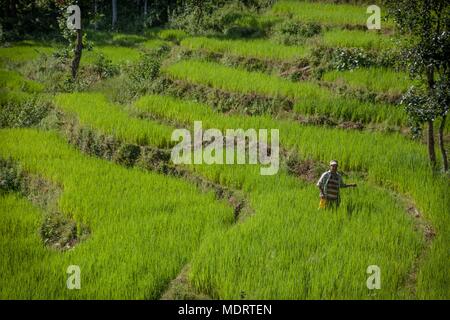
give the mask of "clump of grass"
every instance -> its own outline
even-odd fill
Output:
[[[139,60],[141,54],[139,50],[134,48],[130,48],[117,46],[97,46],[91,51],[84,51],[82,55],[81,64],[93,64],[96,60],[98,56],[97,53],[101,53],[107,58],[113,62],[111,63],[118,64],[131,63]]]
[[[342,81],[355,88],[366,88],[369,90],[381,93],[382,92],[390,94],[400,94],[406,91],[411,84],[412,83],[408,76],[405,72],[400,72],[389,69],[371,67],[373,68],[361,68],[345,71],[332,71],[326,72],[323,76],[323,80],[335,82],[338,81]]]
[[[36,59],[39,55],[43,54],[47,54],[47,55],[51,54],[55,52],[55,48],[43,44],[33,43],[19,43],[9,47],[4,47],[0,48],[0,60],[5,60],[20,63]]]
[[[367,49],[387,49],[392,48],[395,44],[392,38],[378,33],[374,31],[351,30],[337,29],[332,30],[328,31],[323,34],[322,42],[327,46],[332,47],[359,47]]]
[[[184,30],[172,29],[162,29],[156,33],[157,37],[158,37],[163,40],[172,42],[179,43],[184,39],[188,37],[188,35]]]
[[[44,91],[44,86],[37,82],[26,79],[21,75],[17,72],[13,71],[0,70],[0,87],[7,89],[11,91],[21,91],[31,93],[38,93]]]
[[[143,42],[141,46],[145,49],[157,49],[168,45],[168,43],[166,41],[158,39],[151,39],[144,42]]]
[[[196,37],[192,38],[187,38],[181,41],[181,45],[193,50],[205,50],[238,56],[251,57],[265,59],[271,59],[281,61],[290,61],[303,58],[308,54],[308,49],[303,46],[288,46],[276,44],[266,40],[261,40],[257,39],[253,40],[226,40],[204,37]]]
[[[114,34],[112,38],[112,43],[117,46],[133,47],[147,40],[147,38],[142,36],[130,34],[122,34],[118,33],[120,34]]]

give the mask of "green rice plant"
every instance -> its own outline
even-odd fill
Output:
[[[395,46],[394,39],[389,37],[385,35],[380,34],[375,31],[349,30],[341,29],[333,29],[328,31],[323,34],[322,42],[327,46],[332,47],[359,47],[367,49],[389,49]]]
[[[22,42],[14,45],[10,47],[0,47],[0,60],[6,60],[16,62],[24,62],[36,59],[39,55],[44,54],[52,54],[55,50],[55,48],[41,44],[35,43],[27,43]]]
[[[99,46],[117,46],[134,47],[146,41],[149,38],[146,36],[134,34],[129,34],[113,32],[94,30],[91,29],[86,31],[88,40],[93,42],[94,47]]]
[[[192,50],[204,50],[238,56],[250,57],[263,59],[283,61],[291,61],[305,57],[308,53],[308,49],[303,46],[289,46],[272,43],[270,41],[257,39],[251,40],[226,40],[204,37],[195,37],[191,38],[187,38],[181,41],[181,45]]]
[[[117,46],[98,46],[94,47],[92,51],[84,51],[81,60],[81,64],[93,64],[95,61],[99,53],[103,54],[106,58],[112,61],[112,63],[116,64],[131,63],[136,61],[140,59],[141,54],[139,50],[134,48],[123,47]]]
[[[150,39],[152,40],[148,40],[144,42],[143,42],[141,46],[146,49],[156,49],[167,45],[168,44],[166,41],[158,39]]]
[[[0,203],[1,236],[0,241],[1,262],[0,299],[157,299],[191,257],[194,251],[209,233],[216,233],[233,222],[233,209],[216,199],[213,192],[203,193],[182,180],[136,169],[126,169],[115,164],[81,154],[55,133],[26,129],[0,130],[0,157],[10,157],[19,164],[24,171],[41,177],[63,188],[63,192],[58,201],[58,210],[78,223],[89,227],[90,235],[88,239],[78,244],[75,249],[64,252],[48,252],[36,235],[38,223],[35,215],[40,213],[21,200],[2,196]],[[66,283],[68,276],[66,272],[69,265],[78,265],[81,270],[81,290],[67,290]]]
[[[320,114],[346,120],[381,123],[385,122],[396,125],[405,124],[405,116],[402,110],[391,105],[363,103],[354,99],[348,99],[341,97],[327,89],[310,82],[301,82],[295,83],[288,80],[258,72],[249,72],[244,70],[231,68],[215,63],[192,60],[184,60],[168,66],[162,69],[172,77],[214,87],[228,91],[244,93],[257,93],[270,96],[282,96],[292,98],[296,101],[293,111],[303,114]]]
[[[109,103],[103,95],[94,93],[90,94],[80,93],[75,94],[60,94],[55,97],[55,103],[58,108],[70,114],[76,114],[80,124],[97,127],[103,134],[110,135],[114,135],[121,140],[125,140],[132,137],[133,141],[139,144],[151,144],[160,147],[168,147],[171,145],[170,140],[171,131],[166,127],[155,122],[152,126],[147,125],[144,121],[129,118],[126,112],[122,110],[116,105]]]
[[[400,72],[384,68],[360,68],[346,71],[332,71],[326,72],[323,76],[323,81],[336,82],[343,82],[354,88],[365,88],[371,91],[381,93],[396,94],[398,95],[406,91],[412,83],[406,72]]]
[[[7,89],[10,91],[21,91],[29,93],[36,93],[44,91],[44,86],[37,82],[26,79],[18,73],[14,71],[8,71],[0,69],[0,88]]]
[[[33,291],[43,290],[43,284],[39,284],[38,279],[46,279],[55,284],[55,280],[62,279],[62,277],[55,277],[53,280],[47,275],[51,273],[49,265],[54,266],[57,259],[57,253],[51,251],[45,248],[39,235],[39,231],[44,213],[39,210],[26,200],[15,194],[0,194],[0,231],[2,236],[0,238],[0,269],[2,273],[0,280],[0,297],[3,299],[24,299],[33,297]],[[41,262],[51,262],[47,266]],[[34,286],[29,286],[32,281]],[[37,294],[42,294],[45,292],[41,292]]]
[[[0,91],[0,105],[3,105],[10,102],[18,104],[23,103],[25,102],[33,99],[33,95],[29,93],[22,91],[13,90],[9,90],[6,88],[1,88]]]
[[[340,4],[322,3],[305,1],[283,0],[276,2],[268,14],[278,16],[290,16],[295,19],[304,22],[318,22],[327,25],[366,25],[366,22],[369,16],[366,12],[367,6],[361,5]],[[392,22],[386,22],[382,21],[382,27],[392,27]],[[382,10],[382,16],[384,13]]]
[[[112,44],[116,45],[117,46],[121,46],[130,47],[135,46],[146,41],[147,39],[146,37],[132,34],[124,34],[118,33],[120,34],[114,34],[112,37]]]
[[[159,31],[158,31],[156,35],[161,39],[166,41],[179,42],[188,37],[188,35],[185,31],[176,29],[163,29]]]

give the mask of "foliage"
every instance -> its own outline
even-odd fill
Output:
[[[228,3],[225,1],[186,1],[183,6],[174,12],[170,19],[170,26],[176,29],[181,29],[190,34],[196,35],[215,34],[220,34],[231,38],[242,37],[257,36],[262,34],[256,16],[253,12],[246,9],[245,5],[237,1],[232,1]]]
[[[101,53],[100,53],[94,61],[93,65],[92,66],[93,71],[98,75],[100,79],[108,78],[119,74],[119,68],[113,64],[112,65],[112,61],[107,58]]]
[[[312,37],[321,33],[322,29],[320,24],[316,23],[310,23],[296,22],[298,21],[288,19],[276,25],[273,29],[272,33],[272,37],[278,42],[285,45],[299,45],[304,44],[306,38]]]

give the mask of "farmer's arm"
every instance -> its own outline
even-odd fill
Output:
[[[356,184],[346,184],[343,179],[341,175],[340,177],[340,188],[343,188],[356,187]]]

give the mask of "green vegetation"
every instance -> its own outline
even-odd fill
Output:
[[[191,167],[196,171],[222,184],[232,187],[241,188],[249,194],[252,206],[258,214],[243,224],[215,237],[204,244],[206,250],[220,250],[223,255],[197,258],[200,262],[193,264],[193,280],[199,288],[217,297],[239,297],[240,282],[245,283],[250,288],[245,290],[250,297],[273,297],[274,292],[285,292],[282,296],[292,298],[333,297],[332,292],[296,291],[299,287],[288,286],[281,274],[275,278],[278,282],[273,282],[263,270],[272,258],[262,253],[267,251],[269,241],[275,241],[272,247],[275,257],[281,251],[281,261],[302,261],[308,258],[321,260],[322,255],[329,256],[323,252],[317,256],[317,243],[313,241],[314,254],[287,252],[276,246],[287,242],[291,243],[299,239],[297,219],[307,219],[311,225],[305,229],[320,231],[323,224],[315,224],[320,217],[316,207],[313,186],[304,185],[282,173],[274,177],[262,177],[257,174],[255,166],[242,166],[230,168],[226,166],[205,166]],[[425,151],[414,143],[407,143],[403,137],[296,126],[293,122],[272,120],[268,117],[223,117],[201,105],[158,96],[146,96],[136,103],[137,108],[165,119],[178,121],[188,124],[192,119],[204,121],[204,127],[227,128],[276,128],[280,130],[282,144],[286,147],[297,149],[304,156],[318,159],[331,158],[339,154],[347,169],[367,168],[371,183],[391,184],[391,188],[415,190],[413,194],[416,199],[428,199],[419,205],[426,207],[427,218],[432,220],[434,226],[445,228],[446,218],[442,217],[439,210],[447,206],[449,200],[445,193],[448,184],[443,180],[437,183],[429,176]],[[359,257],[367,250],[367,245],[378,246],[383,242],[383,250],[371,249],[367,252],[377,252],[377,259],[382,259],[387,268],[402,268],[406,271],[419,247],[417,235],[412,234],[402,247],[411,253],[399,258],[395,249],[387,250],[385,246],[390,241],[385,238],[394,235],[392,242],[394,248],[399,235],[406,236],[411,228],[410,221],[397,203],[392,200],[389,195],[368,184],[354,194],[348,193],[348,202],[338,216],[336,224],[350,223],[352,231],[337,243],[342,244],[332,251],[331,259],[336,259],[346,252],[359,252],[355,244],[365,245]],[[338,296],[361,298],[367,294],[366,288],[350,279],[356,273],[351,264],[338,270],[340,274],[348,274],[348,281],[338,282]],[[231,262],[248,258],[243,254],[249,250],[260,256],[261,265],[254,262],[238,266],[227,280],[220,281],[222,273],[216,271],[230,266]],[[245,241],[250,235],[243,231],[247,229],[262,235],[286,233],[287,238],[282,240],[266,239],[260,247],[253,241]],[[401,291],[401,279],[392,279],[392,287],[379,297],[391,298],[408,297],[407,293]],[[443,259],[443,238],[437,238],[435,242],[440,243],[432,254],[435,260]],[[327,288],[330,281],[336,281],[336,277],[322,278],[317,274],[312,283],[323,283],[319,287]],[[290,270],[289,264],[282,264],[276,258],[278,270]],[[235,248],[226,244],[234,241],[248,244]],[[302,267],[308,275],[316,274],[307,264]],[[370,221],[376,225],[369,231],[362,221]],[[390,155],[384,151],[393,145],[397,153]],[[327,225],[323,232],[335,227],[337,232],[344,231],[337,226]],[[430,270],[424,269],[423,276],[429,281],[431,275]],[[309,243],[311,234],[306,232],[307,237],[298,243]],[[380,236],[380,244],[375,241],[368,245],[366,239],[376,239]],[[337,141],[353,141],[348,145],[341,145]],[[294,219],[290,224],[285,224],[287,217]],[[428,202],[430,194],[434,194],[432,203]],[[394,216],[398,216],[398,225],[393,222]],[[399,161],[404,155],[410,161]],[[354,232],[358,229],[353,223],[361,226],[361,231]],[[127,142],[137,142],[130,136]],[[329,216],[321,217],[330,223]],[[387,226],[395,229],[384,232]],[[422,193],[424,188],[428,190],[426,196]],[[297,226],[291,232],[288,226]],[[388,252],[392,252],[392,257],[387,258]],[[260,285],[269,281],[270,286]],[[396,267],[390,264],[394,258]],[[272,292],[262,290],[271,287]],[[427,297],[427,291],[419,293]],[[277,208],[282,210],[273,210],[275,202]],[[347,240],[350,247],[343,245]],[[262,280],[255,284],[255,278]],[[412,172],[404,176],[402,172]],[[324,264],[331,262],[325,258]],[[424,281],[421,286],[430,284]],[[373,231],[377,234],[366,235]],[[385,225],[387,218],[391,222]],[[255,268],[261,271],[255,274]],[[380,216],[375,213],[380,209]],[[438,288],[444,288],[436,283]],[[97,114],[95,108],[92,113]]]
[[[12,157],[27,172],[38,175],[64,188],[58,203],[59,210],[79,223],[87,225],[91,230],[90,238],[77,245],[76,249],[61,253],[46,254],[36,236],[27,233],[30,229],[20,229],[21,219],[10,220],[26,205],[1,201],[1,219],[9,224],[2,226],[1,251],[2,255],[1,270],[4,275],[11,274],[11,270],[16,271],[12,277],[0,277],[1,299],[18,298],[49,299],[61,298],[96,299],[104,298],[145,299],[158,299],[170,280],[174,278],[185,263],[191,259],[193,252],[208,233],[215,233],[231,223],[233,216],[232,209],[217,201],[213,193],[202,194],[186,182],[153,173],[145,173],[137,169],[126,169],[117,165],[83,155],[69,146],[54,133],[23,129],[0,130],[0,157]],[[65,286],[67,277],[66,270],[69,265],[77,265],[81,268],[82,290],[68,290]],[[25,255],[37,260],[25,261],[34,265],[31,269],[26,268],[21,259]],[[19,241],[3,242],[15,237]]]
[[[249,195],[251,203],[257,214],[243,225],[209,238],[193,263],[193,284],[218,298],[238,298],[243,289],[249,298],[272,298],[275,291],[283,298],[329,298],[334,296],[331,292],[314,291],[314,286],[325,287],[338,280],[334,277],[321,277],[321,268],[345,253],[350,260],[338,270],[345,275],[335,285],[338,295],[352,298],[363,297],[368,292],[364,285],[365,274],[355,278],[354,273],[359,269],[364,269],[370,259],[376,259],[387,269],[403,270],[385,279],[387,291],[381,297],[404,297],[397,284],[401,281],[400,275],[408,271],[411,261],[420,246],[420,237],[412,231],[412,222],[387,193],[378,191],[370,185],[349,196],[348,201],[336,217],[331,220],[316,209],[317,201],[313,187],[288,176],[284,172],[275,177],[263,177],[258,175],[255,166],[242,166],[235,168],[205,165],[189,167],[211,179],[231,187],[243,188]],[[191,118],[204,121],[204,127],[231,128],[241,124],[255,128],[271,125],[283,131],[283,126],[266,117],[248,121],[241,117],[224,118],[201,105],[160,96],[145,96],[136,103],[137,108],[166,119],[180,121],[191,113]],[[316,278],[315,285],[305,283],[306,288],[288,285],[294,272]],[[311,237],[312,229],[319,239],[327,233],[327,246],[321,247]],[[285,250],[285,243],[298,243],[303,250]],[[99,118],[102,110],[93,105],[90,110],[93,116]],[[229,268],[230,276],[221,281],[222,267]],[[371,197],[382,198],[382,204],[374,208]],[[131,122],[130,118],[114,121],[118,127]],[[399,240],[402,244],[403,254],[400,258],[395,248]],[[221,258],[214,254],[214,258],[206,255],[205,251],[222,252]],[[125,141],[133,143],[138,142],[134,136],[126,135]],[[230,263],[240,259],[249,262],[242,265]],[[292,275],[288,278],[275,270],[283,270]],[[72,103],[82,100],[80,95],[74,95]],[[387,226],[383,223],[388,218],[396,220]],[[234,248],[236,241],[241,243],[238,250]],[[152,122],[146,122],[149,128],[156,125]],[[266,282],[270,283],[269,290],[264,290]],[[314,267],[310,264],[309,259],[314,259]],[[93,122],[87,124],[97,129]],[[282,237],[271,237],[281,233]],[[215,290],[208,289],[211,284]],[[85,95],[92,99],[94,95]],[[289,261],[298,261],[294,265]],[[279,202],[287,198],[287,202]],[[270,255],[266,254],[269,248]]]
[[[11,71],[0,70],[0,87],[3,89],[7,89],[10,91],[21,91],[30,93],[34,93],[43,92],[44,86],[36,82],[25,79],[19,74],[17,72]]]
[[[375,31],[347,30],[343,29],[334,29],[323,33],[323,42],[326,46],[333,47],[359,47],[369,49],[387,49],[392,48],[395,44],[394,39],[389,37],[385,35],[380,34]]]
[[[57,270],[50,270],[47,264],[41,263],[44,261],[54,266],[58,258],[58,253],[49,251],[43,244],[39,232],[43,216],[43,212],[32,206],[29,202],[15,194],[0,194],[0,231],[2,236],[0,238],[0,254],[2,258],[0,261],[0,269],[2,273],[0,280],[0,297],[3,299],[32,299],[38,287],[46,285],[31,278],[50,281],[56,284],[56,280],[60,280],[63,285],[64,282],[63,273],[58,275]],[[48,276],[53,274],[53,278]]]
[[[157,36],[161,39],[168,41],[180,42],[181,41],[185,38],[189,36],[188,35],[185,31],[181,30],[173,29],[164,29],[157,32]]]
[[[171,131],[166,127],[156,123],[152,126],[148,126],[144,122],[137,119],[129,119],[126,113],[116,106],[107,102],[104,96],[100,94],[83,94],[64,94],[58,95],[55,99],[56,105],[63,110],[71,114],[76,113],[81,125],[91,125],[100,129],[102,133],[109,135],[114,134],[118,139],[122,140],[132,137],[132,139],[140,144],[150,144],[162,147],[169,147]]]
[[[225,40],[203,37],[194,37],[192,38],[187,38],[181,41],[181,45],[190,49],[195,50],[201,49],[214,52],[218,52],[238,56],[251,57],[265,59],[269,59],[284,61],[289,61],[298,59],[306,56],[308,52],[307,47],[297,46],[288,46],[272,43],[266,40]]]
[[[142,46],[145,49],[153,49],[162,47],[168,44],[166,43],[168,42],[158,39],[150,39],[152,40],[148,40],[143,43]]]
[[[102,54],[113,63],[116,64],[125,63],[129,63],[137,61],[140,57],[140,53],[137,49],[124,47],[112,46],[100,46],[95,48],[91,51],[84,51],[82,57],[82,64],[92,64],[98,56],[98,54]]]
[[[43,45],[37,42],[22,42],[10,47],[0,47],[0,61],[9,60],[15,62],[24,62],[32,60],[36,58],[41,54],[50,54],[54,52],[55,48]]]
[[[366,5],[280,0],[266,11],[267,0],[250,1],[258,8],[249,9],[248,2],[195,1],[187,6],[156,0],[148,11],[140,5],[118,6],[118,19],[111,27],[110,2],[97,1],[98,13],[86,12],[85,21],[95,22],[95,30],[89,28],[80,73],[73,77],[67,47],[50,39],[53,26],[45,25],[35,33],[32,29],[57,17],[45,0],[33,7],[22,0],[15,2],[22,22],[36,11],[38,19],[14,26],[6,19],[2,35],[10,47],[0,47],[0,291],[0,299],[159,299],[170,286],[175,297],[185,297],[185,288],[178,289],[179,282],[186,282],[193,296],[234,299],[449,299],[450,275],[447,271],[450,239],[450,182],[447,174],[433,169],[426,145],[405,135],[406,113],[399,105],[366,101],[397,101],[412,83],[405,73],[393,68],[402,64],[391,23],[382,21],[382,32],[363,31],[367,20]],[[281,164],[276,176],[260,175],[261,165],[174,165],[169,158],[173,130],[183,128],[192,131],[194,121],[202,121],[202,129],[268,129],[279,129]],[[342,205],[334,211],[319,210],[316,181],[330,159],[338,159],[345,182],[357,182],[358,188],[342,190]],[[407,91],[408,110],[416,112],[417,125],[444,118],[448,88],[443,77],[437,77],[435,91]],[[424,61],[443,71],[447,65],[441,50],[423,51],[416,57],[417,75],[424,75]],[[70,223],[58,240],[73,239],[73,245],[56,247],[47,236],[54,217]],[[372,291],[366,288],[367,266],[376,265],[381,269],[381,290]],[[81,269],[81,290],[67,290],[67,266],[78,265]],[[416,48],[433,48],[436,38],[423,31],[417,39],[401,38]],[[448,140],[440,130],[441,145],[434,160],[439,168]],[[402,11],[413,24],[431,20],[416,19],[420,10]],[[6,6],[1,18],[10,15],[12,8]],[[36,40],[23,41],[21,34]]]
[[[233,127],[246,128],[279,128],[281,145],[295,150],[305,158],[312,158],[322,161],[335,158],[341,159],[345,170],[365,170],[368,174],[367,181],[393,189],[411,196],[419,209],[435,228],[437,235],[428,251],[429,256],[417,275],[417,298],[448,297],[447,286],[450,280],[445,272],[446,258],[449,229],[449,216],[441,214],[450,207],[450,199],[448,195],[449,181],[444,177],[434,177],[430,172],[425,148],[400,136],[366,132],[348,132],[340,130],[298,126],[288,121],[275,121],[267,117],[224,117],[207,110],[207,106],[151,96],[143,98],[135,104],[141,110],[145,110],[165,118],[180,121],[202,120],[204,127],[227,128]],[[214,265],[202,260],[201,273],[196,283],[205,289],[216,290],[220,288],[230,288],[232,295],[227,289],[218,296],[238,297],[236,287],[243,289],[238,283],[251,284],[254,280],[255,274],[251,270],[246,276],[242,276],[244,266],[256,266],[251,262],[239,264],[235,274],[229,275],[235,285],[230,285],[223,280],[223,268],[234,264],[230,261],[239,261],[246,258],[256,245],[257,240],[251,242],[246,249],[236,245],[225,248],[219,244],[246,240],[261,229],[253,227],[246,236],[239,231],[248,227],[246,224],[235,228],[221,243],[212,238],[211,242],[222,253],[213,259]],[[298,197],[299,193],[294,191],[291,197],[287,196],[290,192],[277,177],[276,188],[270,189],[266,178],[260,197],[251,204],[255,206],[265,202],[278,190],[282,200],[276,201],[278,207],[287,202],[289,208],[269,210],[269,217],[281,211],[284,220],[285,213],[301,205],[295,201],[310,196]],[[256,178],[246,169],[239,175],[234,167],[230,169],[239,185],[249,192],[255,190]],[[373,196],[377,191],[373,188],[368,188],[372,190],[365,195],[358,194],[357,201],[354,197],[350,202],[361,201],[373,210],[375,205],[380,203],[387,204],[391,201],[385,198],[379,202]],[[261,272],[268,275],[265,281],[258,288],[278,288],[263,267]],[[230,181],[223,172],[209,172],[210,177],[222,182]],[[260,221],[269,225],[269,230],[263,231],[259,240],[264,241],[261,237],[268,234],[284,234],[285,230],[276,233],[274,224]],[[272,293],[267,293],[266,298],[276,297],[279,291],[274,289]],[[295,212],[305,212],[314,207],[313,201],[307,207]],[[260,256],[266,257],[262,265],[269,263],[269,257],[261,252]],[[211,281],[209,286],[205,282],[213,275],[216,282]],[[246,182],[244,176],[253,177],[252,181]],[[224,255],[224,250],[231,250],[230,256]],[[313,230],[317,230],[321,224],[314,224]],[[314,211],[313,221],[319,218]],[[210,245],[203,253],[215,247]],[[393,222],[390,215],[385,221]],[[320,297],[317,292],[311,297]],[[319,288],[330,288],[327,284]],[[284,279],[281,274],[277,281]],[[290,263],[296,260],[285,259]],[[297,221],[292,224],[298,227]],[[270,252],[266,247],[264,252]],[[320,280],[315,279],[312,284]],[[349,248],[346,252],[354,250]],[[341,270],[340,274],[346,273]]]
[[[327,25],[365,25],[368,17],[366,13],[367,7],[362,5],[359,6],[346,4],[340,4],[322,3],[302,1],[283,0],[277,2],[271,9],[270,13],[274,15],[291,16],[295,19],[305,22],[318,22]]]
[[[310,82],[301,82],[295,83],[287,80],[257,72],[250,72],[219,65],[221,64],[192,60],[184,60],[163,69],[173,77],[219,88],[228,91],[244,93],[257,93],[270,96],[284,96],[297,100],[293,110],[302,114],[316,114],[335,117],[346,120],[370,122],[385,122],[398,125],[404,123],[404,116],[401,110],[390,105],[362,103],[354,99],[345,99],[318,85]]]
[[[371,91],[380,92],[385,92],[389,94],[399,94],[405,92],[412,83],[405,72],[400,72],[383,68],[360,68],[347,71],[331,71],[324,74],[323,80],[332,82],[341,81],[348,84],[352,87],[357,88],[366,88]]]

